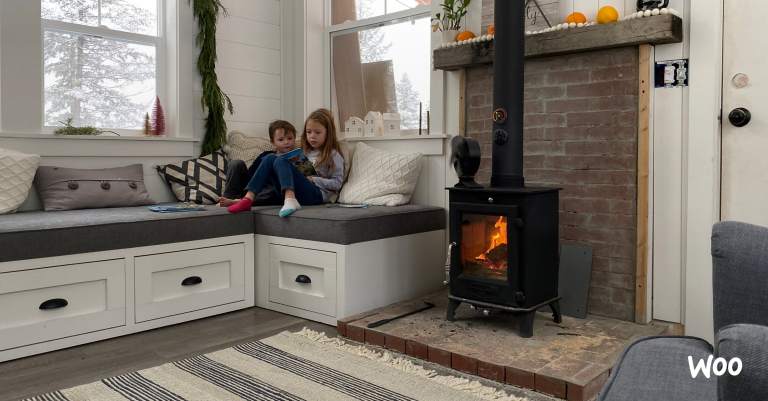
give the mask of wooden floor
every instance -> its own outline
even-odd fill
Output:
[[[149,331],[7,362],[0,364],[0,400],[14,400],[95,381],[107,377],[143,369],[184,358],[229,347],[236,344],[265,338],[285,330],[297,331],[305,327],[335,335],[334,327],[258,308],[251,308],[245,310]]]

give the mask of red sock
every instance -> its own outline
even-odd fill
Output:
[[[235,203],[227,207],[227,210],[231,213],[238,213],[250,210],[253,202],[252,200],[244,196],[242,199]]]

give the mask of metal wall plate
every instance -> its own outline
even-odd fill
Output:
[[[560,302],[561,310],[562,314],[578,318],[586,318],[588,312],[587,308],[589,287],[591,279],[592,257],[592,248],[586,245],[571,243],[563,243],[561,247],[559,275],[559,294],[562,298]]]
[[[656,62],[655,65],[655,88],[665,88],[684,87],[689,85],[689,63],[688,59],[679,59],[677,60],[672,60]]]

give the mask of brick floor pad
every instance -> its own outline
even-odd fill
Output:
[[[591,316],[586,319],[564,317],[562,324],[554,324],[549,313],[539,313],[536,318],[533,337],[526,339],[516,335],[516,317],[502,313],[485,316],[463,304],[457,311],[457,319],[454,323],[445,320],[447,292],[439,292],[423,299],[435,303],[436,307],[421,313],[399,319],[373,329],[366,328],[366,324],[382,319],[390,318],[423,306],[422,299],[400,303],[344,319],[339,322],[340,334],[355,340],[385,347],[462,371],[502,382],[528,388],[571,401],[587,401],[595,397],[608,377],[609,370],[625,347],[638,337],[663,334],[669,328],[661,325],[642,325],[611,319]]]

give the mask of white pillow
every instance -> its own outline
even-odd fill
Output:
[[[0,149],[0,214],[12,213],[17,210],[27,197],[33,181],[41,157],[37,155],[29,155],[5,149]]]
[[[227,136],[227,143],[222,147],[229,160],[243,160],[248,167],[259,155],[265,151],[269,151],[274,150],[274,145],[270,142],[268,138],[261,137],[249,136],[239,131],[231,131]]]
[[[388,152],[371,147],[360,141],[356,146],[353,157],[350,175],[346,184],[342,187],[339,199],[341,203],[394,206],[408,204],[416,185],[422,166],[422,155],[418,153],[404,154]]]

